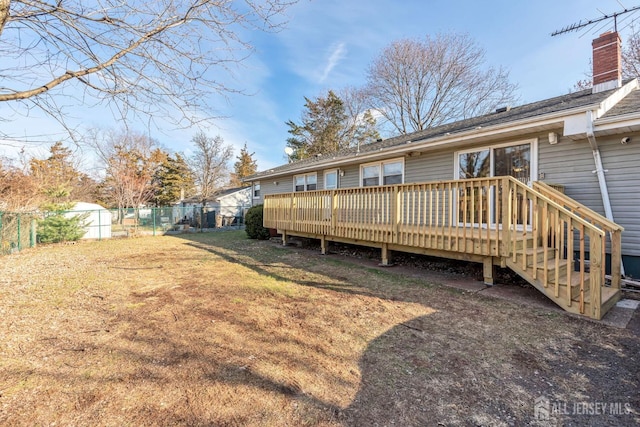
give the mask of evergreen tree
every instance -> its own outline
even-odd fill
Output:
[[[85,235],[87,224],[86,220],[89,216],[89,212],[66,217],[62,212],[50,212],[44,219],[38,220],[38,225],[37,240],[41,243],[55,243],[67,241],[76,241],[80,239]]]
[[[36,181],[41,193],[45,195],[48,203],[60,203],[69,202],[70,188],[73,182],[78,179],[79,173],[72,164],[72,154],[70,150],[63,146],[61,142],[57,142],[49,148],[50,156],[45,159],[40,159],[34,158],[30,160],[30,166],[31,174]]]
[[[293,149],[293,153],[289,156],[292,161],[323,154],[333,153],[356,145],[374,141],[378,138],[378,134],[375,130],[375,120],[371,114],[364,114],[358,118],[352,118],[347,114],[343,100],[330,90],[325,97],[318,97],[315,101],[305,97],[305,110],[302,115],[302,121],[300,125],[290,120],[286,124],[290,127],[288,131],[292,136],[287,139],[287,146]]]
[[[242,182],[243,179],[257,173],[257,163],[253,156],[256,153],[249,153],[246,143],[245,143],[239,154],[236,158],[237,160],[234,164],[234,172],[231,177],[231,184],[233,187],[248,186],[251,184],[249,183]]]
[[[49,156],[45,159],[32,158],[29,163],[30,171],[32,177],[37,186],[39,191],[44,197],[44,201],[45,205],[60,205],[83,199],[91,202],[93,190],[95,183],[85,174],[79,171],[76,166],[74,156],[70,149],[66,147],[60,142],[56,142],[49,149]]]
[[[152,202],[157,206],[166,206],[179,201],[183,198],[193,195],[195,186],[193,173],[191,171],[184,158],[177,152],[174,157],[168,155],[156,172],[154,176],[154,180],[157,190]]]

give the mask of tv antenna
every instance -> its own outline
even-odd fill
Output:
[[[639,10],[640,6],[636,6],[631,8],[625,8],[624,10],[610,14],[604,14],[604,12],[602,17],[577,22],[567,26],[559,30],[554,31],[550,36],[554,36],[578,30],[582,28],[590,26],[608,19],[613,19],[614,23],[614,29],[617,33],[618,29],[618,22],[617,17],[621,15]]]

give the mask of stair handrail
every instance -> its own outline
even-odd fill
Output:
[[[524,183],[517,179],[511,176],[506,177],[511,182],[525,191],[531,193],[541,200],[545,202],[550,206],[560,210],[564,211],[579,223],[592,230],[602,236],[604,237],[605,231],[572,211],[567,209],[558,202]]]
[[[533,185],[538,191],[557,201],[568,210],[578,215],[583,217],[608,233],[610,237],[611,261],[611,287],[618,289],[621,287],[621,279],[623,275],[622,260],[621,235],[624,230],[623,227],[562,193],[545,183],[540,181],[535,181]]]
[[[568,210],[608,232],[621,231],[619,232],[625,231],[623,227],[611,221],[607,218],[584,205],[578,202],[544,182],[540,181],[533,181],[533,188],[540,193],[553,200],[557,203],[564,206]]]

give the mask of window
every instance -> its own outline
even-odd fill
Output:
[[[375,186],[379,185],[379,180],[380,168],[378,164],[374,166],[366,166],[362,168],[362,186]]]
[[[260,184],[261,183],[257,182],[253,184],[253,198],[260,198]]]
[[[305,191],[312,191],[317,189],[317,173],[309,173],[311,174],[297,175],[294,178],[294,189],[296,192]]]
[[[403,162],[394,162],[392,163],[383,163],[382,167],[383,171],[383,185],[402,184],[403,178]]]
[[[336,170],[332,170],[330,171],[326,171],[324,174],[324,187],[326,190],[337,189],[338,187],[338,171]]]
[[[385,185],[402,184],[403,182],[404,163],[403,159],[396,159],[387,161],[371,164],[361,166],[362,186],[370,186]]]
[[[524,183],[528,183],[535,177],[537,161],[535,154],[537,150],[536,140],[529,140],[516,143],[506,144],[497,146],[485,147],[479,150],[466,152],[461,152],[457,153],[457,179],[479,178],[497,176],[512,176]]]
[[[536,175],[537,165],[537,139],[532,139],[491,146],[486,146],[470,151],[456,152],[456,171],[454,176],[458,179],[472,179],[505,176],[511,176],[526,184],[530,183]],[[459,221],[467,223],[477,223],[500,222],[503,214],[496,201],[502,197],[502,189],[492,189],[487,202],[483,203],[479,200],[486,196],[486,190],[476,187],[475,191],[471,188],[459,191],[458,214]],[[522,224],[526,222],[524,216],[527,211],[520,206],[513,214],[517,215],[517,223]],[[518,195],[519,200],[522,200],[522,196]],[[531,217],[531,208],[528,212]]]

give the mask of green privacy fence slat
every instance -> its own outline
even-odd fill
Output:
[[[239,206],[220,206],[203,208],[199,206],[181,206],[165,207],[79,210],[55,212],[51,211],[39,212],[0,212],[0,255],[10,254],[25,248],[35,247],[38,242],[37,225],[39,221],[54,215],[63,215],[67,217],[78,215],[88,215],[84,222],[85,238],[100,240],[112,237],[125,237],[134,234],[147,234],[155,236],[179,232],[198,231],[202,229],[238,228],[244,227],[244,215],[250,206]]]

